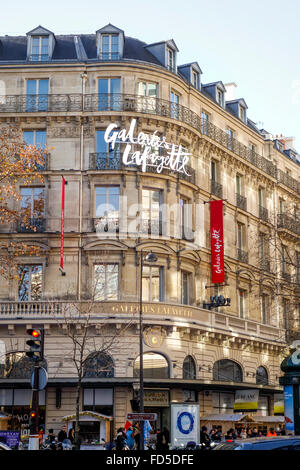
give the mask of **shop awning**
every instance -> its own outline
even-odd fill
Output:
[[[79,413],[79,420],[81,421],[94,419],[92,420],[99,420],[112,421],[114,417],[102,414],[95,412],[86,410]],[[76,420],[76,414],[71,414],[73,415],[68,415],[63,417],[62,420],[65,421],[71,421]]]
[[[235,422],[246,422],[255,423],[256,421],[256,416],[255,418],[249,415],[245,414],[237,413],[233,413],[235,414],[211,414],[201,417],[200,416],[200,421],[214,421]]]

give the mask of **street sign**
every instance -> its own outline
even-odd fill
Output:
[[[157,419],[157,414],[155,413],[127,413],[127,420],[140,421],[156,421]]]
[[[42,367],[40,367],[39,370],[39,390],[43,390],[46,386],[47,385],[48,375],[46,370]],[[34,389],[34,373],[33,371],[31,378],[30,382],[31,382],[32,389]]]

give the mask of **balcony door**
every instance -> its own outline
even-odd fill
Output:
[[[26,112],[35,112],[48,111],[49,87],[49,79],[29,79],[26,83]]]
[[[121,78],[104,78],[102,79],[98,79],[98,111],[107,111],[111,110],[113,111],[117,111],[121,110]]]

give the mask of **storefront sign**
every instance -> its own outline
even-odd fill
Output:
[[[223,226],[223,200],[218,200],[216,201],[210,201],[210,210],[211,222],[210,226],[211,244],[211,263],[212,279],[212,283],[222,283],[225,281],[224,262],[224,249]]]
[[[17,431],[0,431],[0,441],[5,443],[9,447],[18,449],[20,437],[20,433]]]
[[[200,405],[196,404],[171,404],[171,446],[174,447],[185,446],[189,442],[194,442],[195,444],[199,444],[200,432]]]
[[[274,394],[274,415],[280,415],[284,414],[284,398],[283,394]]]
[[[258,405],[259,394],[259,390],[237,390],[235,394],[234,412],[246,412],[257,411]]]
[[[148,389],[144,390],[144,406],[152,407],[159,406],[169,406],[169,391],[167,390],[146,390]]]
[[[127,413],[127,420],[134,421],[156,421],[157,419],[157,414],[155,413]]]
[[[104,139],[106,143],[110,144],[110,149],[114,151],[116,144],[122,143],[126,145],[123,154],[123,164],[140,166],[143,172],[147,172],[147,167],[154,167],[157,173],[161,173],[164,168],[173,172],[183,173],[188,176],[187,166],[189,161],[189,157],[191,154],[186,152],[182,146],[167,142],[165,137],[159,137],[156,131],[151,135],[141,132],[134,138],[136,123],[136,119],[132,119],[129,130],[123,129],[117,130],[117,124],[111,123],[107,128],[105,132]],[[141,150],[133,151],[136,146],[141,147]],[[163,150],[164,155],[160,155],[160,149]]]

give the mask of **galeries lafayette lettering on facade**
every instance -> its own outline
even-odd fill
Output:
[[[182,146],[167,142],[165,137],[158,136],[156,131],[151,135],[141,132],[134,138],[134,133],[136,125],[136,119],[132,119],[129,130],[123,129],[119,130],[117,124],[111,123],[106,129],[104,137],[105,142],[109,144],[111,150],[115,150],[118,144],[126,144],[123,153],[123,164],[127,166],[132,165],[140,166],[143,172],[147,172],[147,167],[154,167],[159,174],[165,169],[175,172],[182,173],[188,176],[187,168],[190,154]],[[134,150],[137,146],[141,147],[141,150]]]

